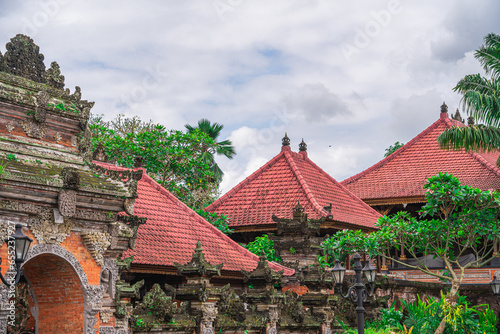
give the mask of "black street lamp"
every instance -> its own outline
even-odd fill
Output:
[[[21,267],[25,260],[31,243],[33,240],[25,235],[22,231],[22,224],[16,224],[15,228],[15,232],[8,238],[4,240],[8,244],[9,254],[10,256],[12,250],[14,253],[14,260],[16,267],[16,276],[13,284],[8,282],[3,276],[0,271],[0,278],[3,283],[9,287],[18,283],[21,277],[23,270]],[[2,263],[2,259],[0,257],[0,264]]]
[[[336,260],[336,264],[331,271],[332,275],[340,294],[344,299],[349,300],[352,304],[356,306],[358,331],[358,334],[364,334],[364,315],[365,311],[363,304],[367,298],[372,296],[374,291],[374,285],[376,273],[376,269],[367,261],[366,265],[362,269],[361,256],[356,252],[353,257],[354,259],[354,264],[353,269],[356,275],[356,279],[355,284],[350,286],[346,294],[342,294],[342,286],[345,275],[346,269],[341,266],[339,260]],[[362,274],[363,272],[370,288],[369,292],[362,279]]]
[[[497,304],[500,304],[498,297],[500,294],[500,281],[498,281],[495,275],[493,279],[490,283],[490,285],[492,289],[493,293],[496,297]]]

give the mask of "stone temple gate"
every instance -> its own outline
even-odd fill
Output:
[[[116,291],[120,262],[115,262],[134,242],[138,226],[144,219],[134,216],[133,208],[137,190],[137,181],[142,177],[142,171],[110,171],[92,164],[93,154],[88,123],[90,111],[94,103],[81,99],[81,91],[78,86],[73,93],[64,88],[64,79],[55,61],[47,70],[38,48],[28,36],[18,35],[7,44],[7,52],[0,56],[0,256],[3,260],[0,268],[7,277],[16,274],[9,270],[7,245],[2,241],[12,233],[14,224],[22,224],[26,235],[34,240],[24,265],[24,277],[21,283],[28,290],[24,302],[19,294],[16,298],[16,308],[23,306],[29,316],[28,327],[37,333],[129,333],[126,317],[116,318],[115,313],[127,313],[119,298],[125,294]],[[13,324],[11,314],[11,291],[0,283],[0,333],[7,333],[8,322]],[[22,312],[16,310],[16,324],[23,321]]]

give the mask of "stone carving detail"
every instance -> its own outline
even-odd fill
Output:
[[[45,135],[48,129],[46,125],[37,123],[31,119],[28,119],[21,121],[21,126],[25,132],[27,136],[38,139],[42,139]]]
[[[13,231],[13,229],[11,228],[9,229],[8,223],[2,222],[2,225],[0,225],[0,247],[2,246],[5,240],[5,239],[9,237],[8,233]]]
[[[95,314],[91,314],[94,312],[85,312],[85,330],[84,334],[94,334],[96,333],[95,326],[98,320],[95,316]]]
[[[46,82],[48,85],[58,89],[64,89],[64,84],[65,78],[61,73],[60,68],[57,62],[53,61],[51,64],[50,68],[45,72],[45,76]]]
[[[215,307],[215,303],[204,303],[201,308],[202,314],[201,322],[200,326],[200,330],[202,334],[214,334],[215,330],[213,324],[218,312],[217,308]]]
[[[75,190],[67,189],[61,189],[59,193],[58,200],[58,207],[61,214],[64,217],[70,218],[75,216],[76,212],[76,198],[77,194]]]
[[[82,237],[94,259],[99,266],[103,265],[103,255],[110,245],[111,237],[109,233],[105,233],[101,232],[92,231],[90,232],[83,232]]]
[[[58,198],[58,204],[59,210],[62,216],[71,218],[75,216],[76,212],[76,197],[77,195],[76,190],[78,190],[80,183],[80,178],[78,172],[75,168],[63,168],[60,173],[63,183],[63,188],[60,190]]]
[[[454,120],[458,121],[462,123],[466,122],[465,121],[461,116],[461,115],[458,108],[457,107],[456,112],[454,115],[452,114],[451,118]]]
[[[9,133],[11,133],[14,129],[15,127],[13,121],[10,121],[10,122],[6,124],[6,128]]]
[[[77,147],[78,143],[77,138],[76,136],[71,136],[70,142],[71,140],[71,146],[73,147]]]
[[[45,71],[45,66],[43,62],[44,58],[43,54],[39,53],[39,48],[30,37],[20,34],[18,34],[5,45],[7,50],[3,58],[4,62],[4,71],[40,83],[45,83],[44,77]]]
[[[125,212],[129,215],[134,215],[134,209],[135,199],[133,198],[126,198],[124,202],[124,206]]]
[[[60,133],[58,132],[57,131],[54,135],[54,139],[56,143],[59,143],[62,139],[62,137]]]
[[[104,150],[102,142],[99,142],[93,153],[93,160],[104,162],[106,162],[108,161],[108,157]]]
[[[116,332],[116,331],[114,327],[106,326],[104,327],[100,326],[99,329],[99,334],[115,334]]]
[[[116,282],[119,278],[119,269],[114,260],[114,259],[109,258],[105,258],[102,265],[101,270],[101,278],[104,272],[104,271],[108,271],[109,278],[108,281],[108,288],[107,290],[105,285],[103,288],[103,293],[106,294],[106,293],[110,295],[113,299],[116,293]]]
[[[63,223],[57,225],[54,221],[54,213],[52,209],[48,208],[41,213],[36,217],[32,217],[28,218],[27,222],[30,227],[30,229],[39,243],[42,244],[59,244],[63,242],[70,233],[74,225],[72,221],[66,218]]]
[[[110,319],[113,314],[113,312],[111,311],[107,312],[101,311],[99,312],[102,323],[108,323]],[[100,327],[100,329],[102,328],[104,327]]]
[[[35,121],[39,123],[45,123],[46,121],[47,108],[50,97],[48,93],[44,91],[39,91],[36,97],[36,107],[34,117]]]

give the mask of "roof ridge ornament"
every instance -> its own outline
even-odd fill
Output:
[[[57,62],[52,62],[50,68],[46,70],[44,62],[44,56],[40,51],[39,46],[35,44],[33,39],[28,36],[22,34],[18,34],[5,45],[7,50],[4,55],[0,54],[0,71],[1,71],[39,83],[46,84],[57,89],[64,89],[64,77],[61,73],[60,68]]]
[[[451,116],[452,119],[458,121],[462,123],[464,123],[465,120],[462,118],[458,108],[457,109],[455,114]]]
[[[448,111],[448,107],[444,101],[440,108],[442,114],[443,113],[447,113]]]
[[[288,137],[286,132],[285,131],[285,135],[282,139],[282,145],[283,147],[288,146],[290,146],[290,138]]]
[[[466,125],[470,126],[474,126],[475,122],[474,121],[474,117],[470,116],[469,118],[468,116],[468,124]]]
[[[307,144],[305,143],[303,137],[302,140],[300,144],[299,145],[299,151],[304,152],[308,151],[307,150]]]

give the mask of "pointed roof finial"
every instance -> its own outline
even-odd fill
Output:
[[[289,137],[288,137],[286,132],[285,131],[285,135],[282,139],[282,146],[290,146],[290,141]]]
[[[440,108],[441,109],[441,113],[447,113],[448,111],[448,107],[444,101]]]
[[[303,138],[302,137],[302,141],[299,145],[299,151],[303,152],[307,151],[307,144],[305,143]]]
[[[458,108],[457,107],[455,115],[453,115],[450,117],[454,120],[458,121],[462,123],[464,123],[464,119],[462,118]]]
[[[468,116],[468,126],[474,126],[474,119],[471,115],[469,118]]]

